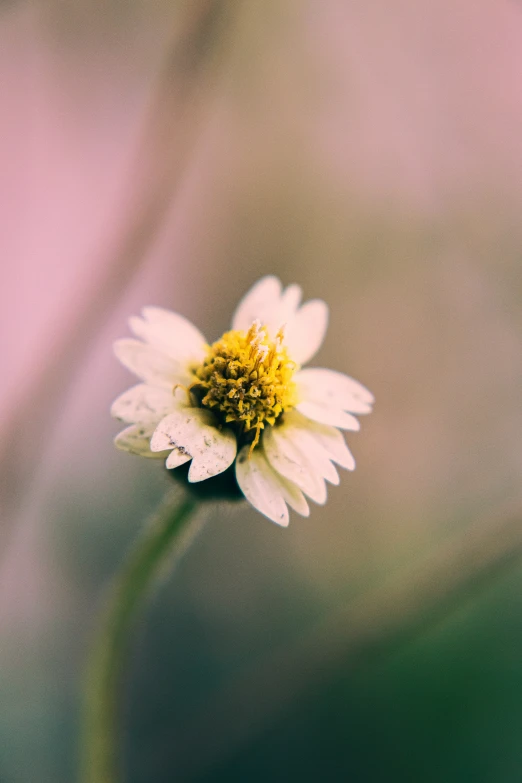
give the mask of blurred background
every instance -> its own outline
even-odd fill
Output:
[[[4,351],[1,394],[0,663],[0,780],[4,783],[68,783],[75,779],[79,709],[86,656],[106,587],[144,521],[171,484],[160,464],[117,452],[111,443],[120,426],[109,418],[110,402],[134,381],[112,356],[112,341],[128,334],[127,317],[150,303],[184,313],[213,341],[227,328],[235,303],[260,276],[271,273],[302,285],[306,298],[323,297],[331,307],[330,330],[315,363],[350,373],[376,393],[376,410],[348,440],[359,465],[306,520],[293,514],[288,530],[280,530],[245,504],[214,506],[204,533],[148,608],[136,633],[125,698],[125,764],[128,783],[183,781],[420,781],[428,783],[518,783],[522,778],[522,219],[522,4],[514,0],[364,2],[360,0],[95,0],[12,2],[0,4],[2,275],[0,317]]]

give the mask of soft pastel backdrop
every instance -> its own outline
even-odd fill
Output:
[[[126,318],[145,304],[161,304],[189,316],[212,340],[227,327],[235,302],[258,277],[272,272],[331,305],[331,325],[317,362],[353,374],[376,393],[376,410],[349,441],[359,465],[306,520],[294,515],[288,530],[280,530],[245,505],[214,507],[204,534],[150,606],[136,634],[125,705],[126,763],[129,783],[184,781],[425,781],[429,783],[519,783],[522,776],[522,220],[522,4],[514,0],[355,2],[336,0],[241,0],[19,2],[0,5],[0,170],[3,367],[0,393],[2,494],[0,548],[0,781],[7,783],[69,783],[74,779],[82,670],[104,589],[148,513],[170,482],[158,464],[115,452],[109,405],[132,379],[111,355],[112,340],[127,334]]]

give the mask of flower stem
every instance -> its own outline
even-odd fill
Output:
[[[139,609],[145,597],[158,582],[167,566],[171,567],[187,549],[202,525],[201,515],[193,516],[198,501],[185,495],[179,501],[179,491],[173,498],[171,493],[146,526],[113,583],[101,624],[99,636],[92,650],[88,666],[83,720],[81,774],[81,783],[117,783],[120,778],[120,758],[118,718],[120,694],[131,632]]]

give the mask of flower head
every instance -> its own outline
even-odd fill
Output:
[[[115,342],[115,352],[120,361],[143,381],[117,398],[111,409],[112,415],[130,425],[115,438],[116,447],[140,456],[165,458],[167,468],[173,469],[189,462],[188,479],[191,483],[201,482],[221,474],[235,464],[235,477],[241,491],[253,506],[279,525],[288,525],[288,505],[302,515],[310,513],[305,495],[319,504],[326,501],[325,480],[338,485],[339,478],[333,462],[352,471],[356,465],[339,429],[358,430],[360,425],[354,414],[370,413],[373,395],[357,381],[336,371],[316,368],[302,369],[320,347],[327,329],[328,311],[324,302],[314,299],[300,306],[301,290],[296,284],[283,289],[278,278],[264,277],[242,298],[232,320],[232,329],[210,346],[196,327],[181,315],[156,307],[144,307],[141,317],[130,318],[130,327],[138,339],[123,339]]]
[[[297,366],[289,357],[283,342],[283,327],[279,331],[273,341],[270,337],[268,330],[259,320],[255,320],[247,331],[235,330],[225,333],[222,338],[210,347],[203,363],[193,369],[197,380],[189,388],[201,406],[211,409],[223,425],[233,426],[237,434],[244,439],[249,437],[249,433],[255,432],[251,450],[258,444],[261,431],[267,424],[274,426],[283,413],[293,407],[297,400],[295,383],[292,377]]]

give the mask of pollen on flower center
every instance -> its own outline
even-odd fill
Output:
[[[247,332],[235,330],[226,333],[208,349],[208,353],[202,365],[193,369],[197,379],[190,388],[191,393],[195,396],[201,406],[211,409],[225,423],[237,425],[239,435],[251,433],[254,448],[266,423],[273,425],[283,412],[294,406],[296,387],[292,377],[298,366],[289,358],[286,348],[283,344],[284,334],[281,328],[274,341],[270,339],[267,328],[255,320]]]

